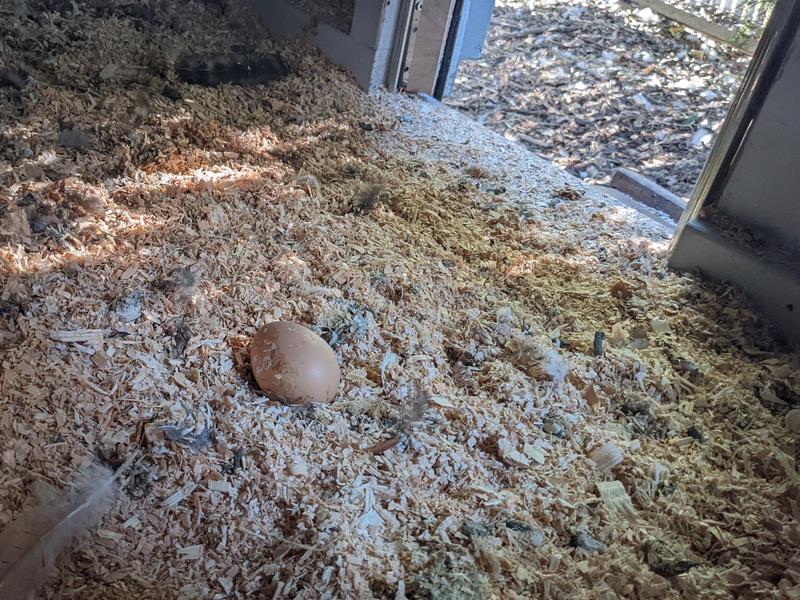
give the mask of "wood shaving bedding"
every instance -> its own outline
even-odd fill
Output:
[[[415,137],[395,110],[403,107],[421,124],[429,117],[413,100],[361,94],[350,78],[302,44],[275,45],[241,12],[192,3],[177,22],[177,4],[35,4],[4,17],[1,55],[5,64],[24,61],[42,74],[21,89],[0,87],[2,227],[0,313],[0,528],[20,512],[36,477],[61,486],[94,457],[112,466],[135,454],[140,459],[122,478],[122,493],[100,528],[66,558],[42,595],[47,598],[454,598],[797,597],[798,446],[781,421],[800,389],[798,357],[770,341],[764,324],[737,291],[666,271],[664,233],[596,194],[568,201],[555,194],[573,181],[540,161],[521,170],[488,143],[477,156],[437,128]],[[345,376],[340,395],[330,406],[285,407],[263,398],[248,375],[247,343],[258,327],[274,319],[296,320],[318,330],[335,348]],[[174,82],[168,69],[175,46],[222,53],[240,43],[285,54],[294,74],[270,86],[202,88]],[[652,570],[654,541],[690,551],[698,564],[669,577]],[[350,200],[368,186],[381,186],[381,202],[353,214]],[[619,450],[605,473],[591,458],[603,446]],[[91,142],[58,146],[59,133],[77,128]],[[592,349],[596,331],[607,332],[603,357]],[[379,454],[369,450],[400,433],[403,439]],[[484,165],[478,181],[467,172],[476,160]],[[448,134],[479,136],[464,125]]]

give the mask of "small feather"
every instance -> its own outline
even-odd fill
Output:
[[[29,506],[0,533],[0,598],[7,600],[22,600],[40,588],[54,569],[59,556],[84,534],[97,525],[110,507],[115,488],[115,476],[109,469],[93,463],[84,469],[65,493],[43,482],[37,482],[34,486],[35,506]]]

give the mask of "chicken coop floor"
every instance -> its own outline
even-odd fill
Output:
[[[177,82],[171,64],[181,52],[271,51],[277,48],[243,11],[212,4],[63,3],[44,0],[23,4],[0,20],[0,62],[12,70],[0,92],[1,297],[0,301],[0,531],[36,502],[37,480],[63,490],[93,461],[117,470],[115,500],[98,527],[62,557],[42,592],[42,598],[800,598],[798,440],[784,425],[784,414],[800,399],[799,357],[771,343],[764,324],[737,291],[666,271],[667,230],[454,112],[416,98],[362,94],[347,76],[300,43],[280,46],[292,73],[269,86],[208,88]],[[344,377],[337,399],[326,406],[295,408],[269,401],[252,385],[247,346],[257,328],[277,318],[298,321],[318,331],[335,349]],[[20,575],[0,560],[0,589]]]

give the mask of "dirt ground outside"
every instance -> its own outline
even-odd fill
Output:
[[[689,197],[749,61],[748,56],[706,38],[634,4],[612,0],[498,0],[482,58],[462,63],[448,103],[509,138],[519,141],[538,154],[590,183],[606,183],[616,167],[629,167],[643,173],[680,196]]]

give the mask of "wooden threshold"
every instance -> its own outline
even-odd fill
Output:
[[[660,0],[632,0],[638,5],[644,8],[649,8],[660,15],[683,25],[691,29],[735,48],[747,54],[752,55],[758,42],[758,38],[744,40],[736,33],[718,24],[670,5]]]

